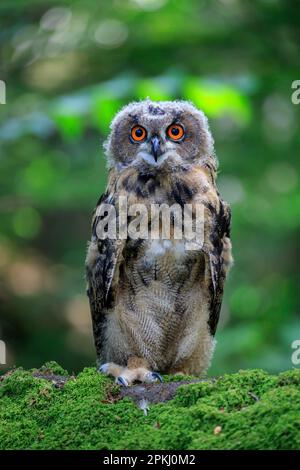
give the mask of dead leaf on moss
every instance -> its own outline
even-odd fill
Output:
[[[49,398],[49,390],[48,388],[44,388],[40,390],[39,393],[40,395],[45,397],[48,398]]]
[[[220,426],[216,426],[214,430],[214,434],[217,435],[221,433],[222,431],[222,427]]]

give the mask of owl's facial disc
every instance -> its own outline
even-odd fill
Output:
[[[163,129],[153,129],[149,131],[140,125],[134,125],[130,132],[130,141],[134,144],[139,144],[139,147],[136,152],[138,159],[141,159],[149,165],[159,167],[172,153],[173,157],[176,152],[175,147],[173,143],[179,144],[184,139],[185,133],[184,127],[178,123],[174,123]]]
[[[131,103],[121,110],[114,119],[111,125],[111,132],[105,146],[110,168],[115,165],[119,169],[124,169],[128,167],[134,167],[143,174],[149,173],[154,174],[161,171],[166,173],[188,168],[196,162],[204,162],[208,159],[214,160],[214,155],[213,141],[205,115],[190,103],[183,101],[167,101],[153,102],[149,99],[143,101]]]

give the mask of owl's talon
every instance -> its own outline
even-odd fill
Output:
[[[157,381],[157,380],[162,383],[163,381],[163,379],[161,375],[157,372],[152,372],[151,374],[153,378]]]
[[[124,378],[124,377],[120,376],[116,378],[116,383],[119,385],[126,387],[130,386],[129,385],[128,381]]]
[[[145,376],[143,381],[145,381],[147,383],[162,382],[163,382],[163,380],[161,376],[158,372],[148,372]]]
[[[106,374],[108,373],[108,370],[110,365],[109,363],[105,363],[101,365],[100,365],[98,369],[99,372]]]

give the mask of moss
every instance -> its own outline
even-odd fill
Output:
[[[130,399],[116,400],[118,389],[111,379],[97,373],[94,368],[86,368],[76,377],[70,379],[63,388],[56,388],[47,380],[33,377],[32,373],[17,368],[0,383],[0,448],[5,449],[300,449],[300,370],[293,370],[274,376],[260,370],[251,370],[223,376],[214,381],[201,382],[179,387],[174,399],[166,403],[151,405],[147,417]],[[47,363],[42,370],[66,374],[57,364]],[[213,432],[218,426],[220,433]]]
[[[178,374],[180,375],[164,375],[162,376],[165,383],[176,382],[188,381],[192,381],[196,379],[195,378],[194,376],[186,375]],[[198,378],[195,380],[199,380],[199,378]]]
[[[68,375],[68,371],[62,368],[57,362],[53,361],[48,361],[50,362],[46,362],[39,370],[39,372],[47,374],[52,374],[56,375],[67,376]]]
[[[289,385],[296,385],[300,386],[300,376],[299,369],[295,369],[293,370],[292,370],[280,373],[278,377],[278,384],[282,386]]]

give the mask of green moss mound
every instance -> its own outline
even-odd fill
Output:
[[[98,374],[94,368],[87,368],[75,378],[70,378],[62,388],[56,388],[50,381],[34,377],[32,373],[18,368],[0,382],[0,449],[9,449],[183,449],[300,449],[300,370],[291,370],[275,376],[260,370],[251,370],[223,376],[216,380],[180,386],[174,399],[165,403],[150,405],[147,416],[129,398],[118,400],[119,387],[115,385],[111,379]],[[49,363],[44,366],[43,372],[61,374],[67,372],[55,363]]]

